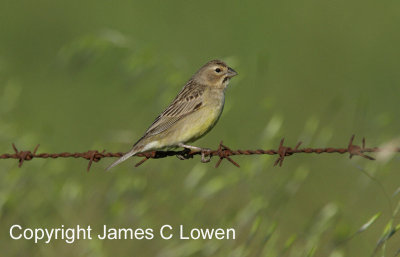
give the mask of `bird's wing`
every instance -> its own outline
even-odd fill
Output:
[[[170,105],[166,109],[166,110],[159,115],[148,129],[142,138],[137,141],[134,145],[131,151],[127,153],[108,167],[107,170],[108,170],[129,158],[142,150],[143,146],[139,145],[142,140],[151,136],[156,135],[166,130],[175,124],[176,122],[201,108],[203,104],[203,94],[206,87],[195,83],[191,79],[185,86]]]
[[[198,110],[202,106],[203,102],[203,98],[202,96],[205,90],[205,86],[200,85],[191,81],[189,81],[177,96],[174,100],[166,109],[166,110],[159,115],[148,129],[143,137],[147,137],[151,136],[156,135],[166,130],[174,125],[178,121],[190,114]]]

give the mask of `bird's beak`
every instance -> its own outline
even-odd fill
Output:
[[[227,77],[229,77],[230,78],[235,76],[239,74],[233,69],[229,67],[228,68]]]

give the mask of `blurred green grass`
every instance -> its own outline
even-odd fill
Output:
[[[86,151],[91,149],[125,152],[176,94],[191,75],[208,60],[218,58],[225,60],[239,72],[227,90],[225,111],[217,126],[196,145],[214,148],[221,139],[231,148],[276,148],[281,137],[285,137],[287,145],[295,145],[299,139],[307,146],[345,146],[352,133],[367,137],[367,144],[374,146],[399,138],[399,109],[400,81],[398,70],[400,62],[399,3],[390,1],[339,1],[329,2],[313,1],[267,2],[249,1],[189,1],[155,2],[124,1],[116,2],[82,1],[2,2],[0,10],[0,153],[11,152],[11,141],[21,148],[31,149],[38,143],[42,144],[38,152]],[[133,169],[134,160],[124,163],[113,173],[102,172],[111,159],[95,164],[90,173],[85,173],[86,160],[35,160],[18,169],[14,161],[0,161],[0,226],[2,230],[0,245],[4,255],[57,256],[123,256],[132,252],[147,256],[367,256],[372,253],[386,226],[392,219],[393,227],[400,221],[398,216],[392,217],[400,195],[391,195],[399,187],[398,156],[372,163],[355,157],[351,160],[337,155],[297,155],[288,158],[282,168],[272,168],[273,158],[266,156],[234,157],[243,166],[239,170],[226,161],[217,169],[194,160],[179,161],[172,158],[149,161],[139,168]],[[105,224],[126,227],[157,227],[164,224],[206,227],[235,227],[238,239],[234,241],[80,241],[72,245],[57,241],[47,245],[24,241],[12,241],[8,236],[9,226],[16,223],[32,227],[53,227],[91,224],[96,227]],[[398,251],[400,238],[398,232],[386,242],[383,252],[390,257]],[[361,234],[356,231],[378,212],[383,214]],[[371,174],[377,180],[372,180],[365,173]]]

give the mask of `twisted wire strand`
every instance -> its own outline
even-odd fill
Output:
[[[353,143],[355,136],[353,134],[346,148],[336,148],[332,147],[322,148],[299,148],[302,142],[300,142],[293,148],[284,146],[284,138],[281,139],[278,149],[273,149],[265,150],[261,149],[251,150],[233,150],[228,147],[221,141],[217,149],[213,150],[195,151],[191,151],[187,149],[180,151],[155,151],[137,154],[136,156],[144,158],[135,165],[136,168],[149,159],[158,159],[173,156],[182,156],[186,159],[192,158],[196,155],[202,154],[209,157],[220,157],[215,166],[215,167],[219,167],[224,158],[237,167],[241,166],[231,158],[231,156],[240,155],[278,155],[278,157],[274,163],[274,166],[282,166],[283,162],[285,158],[294,154],[304,153],[309,154],[314,153],[318,154],[327,153],[334,153],[343,154],[348,153],[350,158],[354,156],[360,156],[369,160],[374,160],[376,159],[366,154],[364,154],[390,150],[389,151],[400,153],[400,147],[389,149],[375,147],[369,148],[366,147],[365,138],[363,138],[361,146],[355,145]],[[97,162],[104,158],[115,157],[120,157],[125,154],[122,152],[111,153],[104,150],[100,152],[96,150],[90,150],[86,152],[78,152],[72,153],[68,152],[56,153],[36,153],[40,145],[36,146],[33,151],[27,150],[23,150],[19,151],[13,143],[12,145],[14,153],[8,154],[10,153],[1,154],[0,159],[17,159],[19,168],[24,164],[24,161],[29,161],[36,158],[83,158],[89,161],[87,171],[89,171],[94,161]]]

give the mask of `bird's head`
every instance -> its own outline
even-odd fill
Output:
[[[238,74],[236,71],[226,65],[223,61],[217,60],[212,60],[199,69],[199,71],[192,77],[195,81],[201,84],[210,86],[218,88],[225,88],[228,84],[230,79]]]

